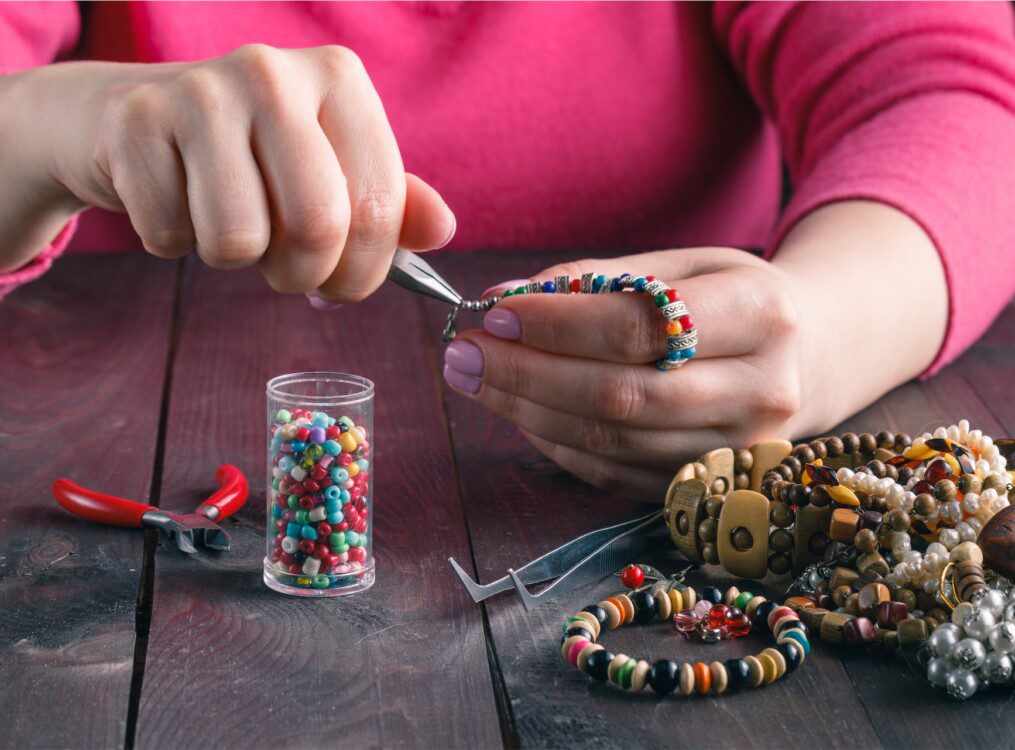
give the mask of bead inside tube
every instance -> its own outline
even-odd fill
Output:
[[[373,382],[357,375],[327,372],[305,372],[278,376],[267,383],[267,419],[266,552],[263,576],[267,586],[276,591],[297,596],[328,597],[357,593],[370,587],[376,578],[373,550]]]

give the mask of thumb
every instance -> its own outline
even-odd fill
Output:
[[[414,174],[406,173],[406,199],[402,227],[399,240],[399,247],[412,251],[425,251],[441,248],[448,244],[454,236],[457,226],[455,216],[436,190]]]

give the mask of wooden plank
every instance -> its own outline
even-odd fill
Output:
[[[106,527],[77,520],[54,505],[49,488],[55,478],[68,475],[86,486],[144,500],[152,473],[169,336],[175,266],[146,256],[64,258],[42,279],[17,291],[0,304],[0,477],[0,631],[0,747],[108,747],[123,746],[135,644],[135,608],[141,576],[143,532]]]
[[[577,743],[608,747],[633,746],[803,747],[877,744],[877,737],[856,692],[833,649],[817,647],[795,676],[759,691],[711,698],[680,699],[621,695],[617,690],[591,681],[562,662],[559,652],[559,628],[568,615],[619,587],[617,583],[602,582],[526,613],[516,598],[507,593],[487,603],[491,632],[518,737],[523,746],[562,746]],[[463,396],[448,395],[449,415],[472,540],[482,581],[488,581],[583,532],[623,520],[645,511],[663,498],[647,498],[645,503],[612,497],[579,482],[539,456],[509,423],[493,416]],[[683,642],[667,624],[661,623],[612,631],[602,640],[612,651],[650,659],[724,659],[758,651],[770,644],[758,633],[745,640],[713,645]],[[436,263],[440,271],[467,296],[498,280],[524,277],[565,256],[548,254],[509,255],[499,254]],[[733,582],[715,567],[693,573],[690,584],[726,586]],[[651,561],[671,571],[680,563],[667,544]],[[430,329],[439,332],[441,307],[433,305]],[[765,594],[765,589],[751,582],[750,590]],[[462,328],[479,321],[463,319]]]
[[[421,329],[420,303],[399,289],[386,289],[367,302],[328,314],[312,311],[304,299],[274,295],[254,271],[223,274],[192,265],[186,284],[166,443],[163,507],[185,508],[209,489],[217,463],[228,461],[242,467],[251,479],[252,497],[237,519],[225,523],[233,539],[233,551],[214,557],[162,556],[156,571],[154,606],[137,735],[138,747],[321,745],[366,746],[493,746],[501,743],[480,611],[472,605],[445,562],[449,554],[466,563],[470,556],[439,397],[435,361]],[[367,593],[341,599],[307,601],[270,592],[262,582],[265,505],[264,391],[266,379],[283,372],[330,368],[365,375],[377,383],[375,426],[378,583]]]

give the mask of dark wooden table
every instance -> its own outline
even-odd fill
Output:
[[[527,614],[513,596],[504,595],[481,607],[473,604],[445,561],[452,555],[485,582],[580,533],[645,512],[651,504],[612,498],[573,479],[539,456],[512,427],[447,390],[440,379],[442,307],[392,287],[341,313],[316,313],[301,299],[274,295],[255,272],[216,273],[192,261],[165,263],[140,255],[65,259],[41,281],[18,290],[0,308],[0,747],[528,746],[1013,747],[1015,739],[1011,694],[993,693],[961,705],[929,687],[918,667],[880,654],[839,652],[818,643],[801,671],[763,691],[686,700],[627,695],[590,681],[562,663],[556,647],[563,616],[603,596],[603,583]],[[272,375],[316,368],[362,373],[376,382],[376,585],[362,596],[307,602],[270,592],[261,581],[264,525],[264,383]],[[964,417],[992,435],[1015,435],[1015,310],[1009,309],[975,348],[935,378],[899,388],[843,426],[857,431],[885,427],[911,432]],[[215,466],[236,463],[251,476],[252,499],[237,518],[225,522],[235,546],[226,554],[187,557],[149,533],[103,527],[76,520],[54,505],[48,487],[59,476],[177,510],[190,508],[212,488]],[[727,658],[758,645],[753,636],[747,644],[686,645],[662,624],[611,632],[611,649],[646,656]],[[438,259],[450,280],[469,292],[537,270],[562,256],[516,254]],[[694,573],[691,583],[727,583],[714,573]],[[655,560],[676,566],[676,556],[661,550]]]

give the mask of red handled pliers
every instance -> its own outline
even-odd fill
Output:
[[[57,479],[52,486],[54,498],[67,511],[86,520],[117,526],[154,528],[162,531],[185,553],[196,553],[196,545],[223,551],[229,549],[229,536],[214,522],[234,514],[247,500],[249,489],[247,479],[237,467],[225,463],[216,471],[216,480],[220,488],[206,500],[192,514],[174,514],[143,503],[86,489],[67,479]]]

